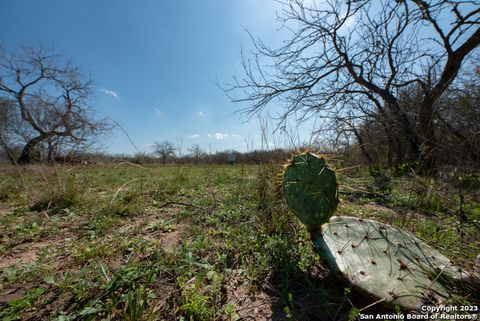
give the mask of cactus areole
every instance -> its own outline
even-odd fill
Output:
[[[336,210],[338,203],[337,185],[335,172],[326,165],[325,159],[316,155],[307,152],[294,156],[292,160],[285,170],[283,180],[283,191],[285,199],[289,207],[294,213],[311,231],[319,228],[322,224],[326,223]]]

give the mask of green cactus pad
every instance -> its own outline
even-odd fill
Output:
[[[310,153],[305,153],[294,156],[292,161],[285,169],[283,180],[283,191],[285,199],[289,207],[302,222],[311,230],[318,228],[324,223],[328,221],[335,211],[338,204],[338,197],[336,177],[335,172],[327,167],[325,159]]]
[[[323,225],[321,230],[314,234],[314,243],[317,251],[333,271],[339,272],[358,289],[373,296],[374,299],[382,300],[388,304],[397,304],[407,310],[418,310],[423,306],[429,304],[439,304],[449,297],[449,291],[443,282],[448,279],[461,277],[461,271],[452,265],[449,259],[419,239],[405,231],[378,222],[350,217],[332,217],[329,223]]]

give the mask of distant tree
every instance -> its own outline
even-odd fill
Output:
[[[153,148],[155,154],[159,155],[160,158],[163,165],[165,165],[166,162],[169,157],[175,155],[175,148],[172,142],[171,142],[167,140],[160,142],[156,142],[154,143],[152,148]]]
[[[206,154],[204,150],[198,144],[194,144],[189,148],[188,149],[193,159],[195,164],[197,164]]]
[[[17,53],[10,53],[0,47],[0,99],[2,103],[2,108],[0,135],[1,147],[11,156],[12,146],[22,146],[20,156],[10,161],[22,164],[29,163],[38,157],[42,157],[42,150],[46,152],[48,158],[53,159],[54,153],[67,148],[71,151],[80,148],[84,148],[95,139],[110,129],[110,125],[106,120],[95,117],[91,101],[93,84],[92,80],[77,67],[42,48],[23,47]],[[3,107],[7,105],[6,111]]]
[[[411,158],[420,160],[422,173],[434,175],[437,171],[438,147],[437,134],[437,102],[456,76],[465,60],[480,45],[480,7],[470,0],[437,0],[433,1],[413,0],[391,1],[369,0],[331,0],[322,2],[295,0],[285,0],[279,19],[292,34],[279,48],[272,48],[257,40],[253,40],[256,50],[252,59],[243,61],[245,76],[234,79],[233,85],[224,89],[234,102],[249,102],[245,110],[250,115],[259,113],[272,101],[284,103],[283,121],[290,116],[306,118],[313,115],[330,121],[340,117],[341,130],[348,124],[358,128],[363,116],[375,114],[388,131],[393,123],[401,131],[409,147]],[[410,86],[417,86],[421,91],[415,106],[418,117],[414,124],[401,103],[400,92]],[[366,104],[355,104],[359,99],[368,100]]]

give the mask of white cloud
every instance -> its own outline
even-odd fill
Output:
[[[206,116],[204,112],[200,111],[196,113],[198,117],[203,118],[207,117]]]
[[[214,134],[207,134],[208,138],[213,138],[217,140],[223,140],[229,137],[236,138],[241,138],[242,136],[238,134],[230,133],[230,134],[218,132]]]
[[[198,138],[201,136],[198,134],[190,134],[192,135],[187,135],[188,138]]]
[[[214,138],[218,140],[222,140],[228,137],[229,136],[228,134],[220,133],[215,133],[214,136]]]
[[[100,89],[100,91],[108,95],[110,95],[117,99],[119,98],[119,96],[114,90],[106,89]]]

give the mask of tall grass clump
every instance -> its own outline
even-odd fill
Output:
[[[41,179],[33,189],[34,191],[34,203],[31,205],[30,210],[39,212],[43,211],[47,211],[52,214],[57,213],[64,209],[74,207],[81,204],[84,198],[85,191],[83,186],[82,181],[78,175],[67,172],[60,172],[57,170],[53,172],[53,174],[48,176],[42,172]]]

